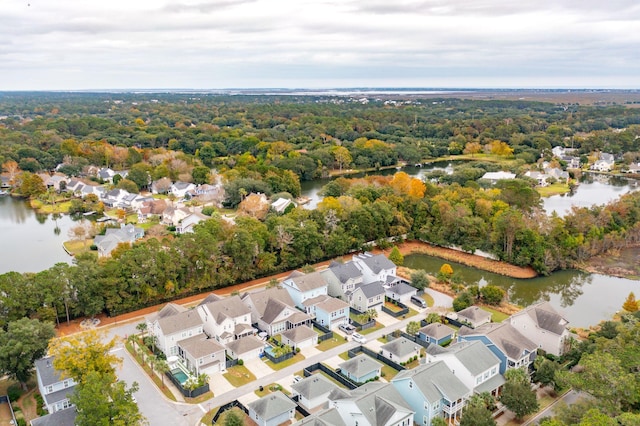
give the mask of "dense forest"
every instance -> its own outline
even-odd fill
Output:
[[[548,216],[540,209],[540,197],[529,180],[517,179],[492,185],[476,181],[483,173],[507,168],[518,173],[542,158],[550,159],[552,146],[575,147],[585,158],[600,150],[616,154],[621,162],[637,161],[640,149],[640,110],[614,106],[594,107],[513,101],[469,101],[452,99],[358,100],[335,97],[268,97],[161,94],[4,94],[0,94],[0,161],[6,174],[28,183],[36,172],[57,170],[72,176],[82,175],[88,165],[127,169],[130,174],[116,185],[134,190],[146,190],[151,181],[164,178],[202,183],[211,181],[213,169],[226,187],[225,207],[235,208],[247,193],[300,195],[300,181],[324,176],[350,168],[379,168],[403,161],[411,164],[446,155],[468,154],[473,160],[456,169],[455,173],[423,182],[398,172],[394,177],[340,178],[328,182],[323,191],[325,198],[315,210],[294,209],[283,214],[269,213],[266,217],[238,216],[231,225],[217,211],[192,234],[176,235],[167,231],[115,251],[110,259],[98,259],[90,253],[76,257],[74,266],[60,264],[39,273],[9,273],[0,275],[0,308],[5,322],[28,316],[56,320],[102,312],[118,313],[298,267],[368,247],[368,243],[388,244],[387,239],[418,239],[436,244],[492,252],[503,260],[522,266],[530,265],[541,274],[579,265],[592,256],[640,242],[640,194],[628,195],[608,206],[576,209],[566,217]],[[33,196],[45,189],[36,185]]]

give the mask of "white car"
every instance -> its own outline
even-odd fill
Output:
[[[351,337],[352,337],[353,341],[363,344],[366,343],[366,338],[362,335],[358,333],[353,333]]]

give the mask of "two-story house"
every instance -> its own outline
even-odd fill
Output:
[[[385,301],[385,290],[381,282],[377,281],[366,284],[359,284],[349,296],[349,302],[352,307],[361,312],[365,312],[371,309],[381,311]]]
[[[445,349],[434,345],[429,346],[426,351],[427,352],[426,359],[427,363],[432,362],[443,361],[453,373],[467,388],[471,389],[476,393],[488,392],[496,396],[505,381],[503,376],[499,373],[500,362],[499,358],[491,352],[488,348],[478,341],[473,342],[459,342],[452,345]]]
[[[473,341],[477,340],[481,342],[495,354],[500,360],[500,373],[504,374],[507,369],[516,368],[524,368],[528,369],[532,366],[536,356],[538,345],[526,337],[521,333],[507,321],[500,323],[493,323],[485,324],[475,329],[464,326],[458,331],[458,341]]]
[[[192,373],[197,376],[204,373],[209,375],[213,373],[221,372],[226,370],[226,365],[225,348],[214,339],[208,337],[205,333],[192,336],[177,342],[178,349],[178,353],[185,367]]]
[[[343,300],[349,300],[348,295],[354,291],[357,285],[363,284],[363,273],[358,269],[353,261],[342,263],[332,261],[327,269],[320,272],[320,273],[326,281],[328,286],[328,294],[333,297],[339,298]]]
[[[76,384],[72,378],[65,377],[60,371],[56,370],[53,366],[54,357],[45,357],[35,361],[36,374],[38,386],[41,395],[46,409],[50,414],[73,407],[69,397],[74,393]]]
[[[314,272],[307,274],[298,271],[294,271],[286,279],[282,281],[282,287],[287,290],[296,307],[305,310],[304,302],[315,297],[328,294],[328,287],[327,283],[319,272]]]
[[[258,328],[263,331],[272,336],[305,325],[311,325],[312,318],[309,314],[305,313],[294,307],[274,298],[269,298],[265,309],[262,316],[258,320]]]
[[[568,321],[563,317],[547,302],[543,302],[538,304],[532,305],[517,313],[512,315],[509,320],[510,324],[531,341],[538,343],[538,347],[546,352],[556,356],[560,356],[564,354],[569,346],[571,335],[568,329]]]
[[[203,322],[195,309],[188,309],[180,305],[169,303],[163,307],[160,311],[147,317],[146,320],[148,332],[155,337],[158,348],[165,354],[167,358],[179,355],[178,342],[187,338],[203,334]]]
[[[241,338],[245,336],[253,335],[255,331],[251,325],[251,309],[243,303],[239,296],[235,295],[208,303],[202,302],[196,309],[202,321],[205,333],[209,336],[214,338],[220,343],[225,344]]]
[[[417,425],[430,426],[433,419],[439,417],[444,417],[450,424],[460,419],[464,407],[473,392],[461,380],[457,378],[444,362],[436,361],[407,370],[401,371],[391,380],[392,384],[415,413],[413,420]]]
[[[336,409],[344,423],[350,426],[412,426],[414,411],[392,384],[387,383],[371,382],[352,390],[336,389],[331,392],[328,397],[330,407]]]
[[[349,319],[349,304],[339,299],[326,295],[322,295],[311,299],[306,300],[304,303],[307,313],[316,320],[319,324],[329,328],[337,327],[342,324],[347,324]]]
[[[376,281],[386,283],[389,276],[396,276],[397,266],[392,262],[383,254],[376,255],[366,252],[361,254],[355,255],[352,259],[355,265],[361,272],[363,276],[363,282],[368,283]]]

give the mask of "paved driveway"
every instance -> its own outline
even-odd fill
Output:
[[[224,373],[217,372],[213,374],[209,377],[209,381],[210,389],[215,395],[220,395],[235,388],[223,375]]]
[[[386,327],[395,324],[399,321],[398,319],[384,312],[380,311],[377,316],[375,320],[382,324]]]
[[[453,299],[452,297],[440,292],[428,288],[424,290],[428,294],[434,299],[434,307],[440,307],[451,308],[452,306]]]
[[[265,362],[258,358],[253,359],[244,360],[244,366],[252,372],[257,378],[261,378],[267,376],[275,371],[269,367]]]

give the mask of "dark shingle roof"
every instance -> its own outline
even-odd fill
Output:
[[[75,423],[77,412],[75,406],[62,410],[57,411],[51,414],[31,420],[31,426],[73,426]]]
[[[467,336],[476,335],[485,336],[511,359],[520,359],[525,351],[532,352],[537,350],[537,344],[526,337],[508,322],[501,323],[491,323],[485,324],[475,329],[471,329],[467,327],[460,328],[459,333],[460,336]]]
[[[361,277],[362,275],[361,271],[356,267],[354,262],[350,261],[345,263],[341,263],[334,261],[330,263],[329,268],[331,270],[341,283],[346,283],[350,279],[355,279]]]
[[[376,281],[368,284],[363,284],[356,286],[356,289],[361,289],[367,298],[371,298],[376,296],[385,294],[385,291],[380,281]]]

